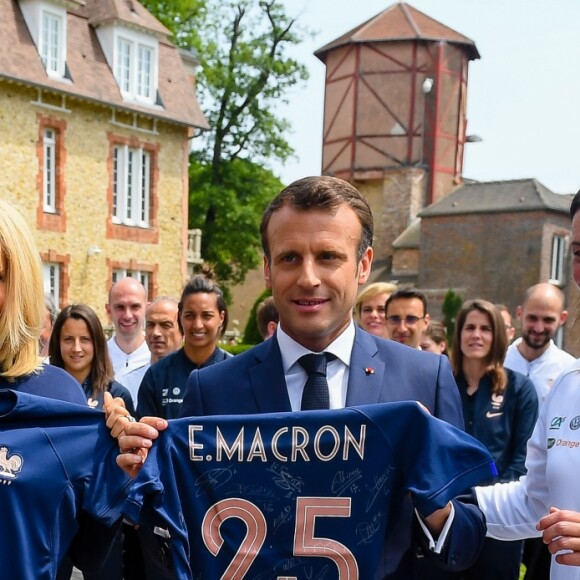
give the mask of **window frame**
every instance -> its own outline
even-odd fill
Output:
[[[47,126],[43,128],[43,189],[43,211],[47,213],[57,214],[58,181],[57,178],[58,157],[57,139],[58,141],[58,130],[51,126]],[[49,131],[52,135],[48,135]]]
[[[113,223],[126,226],[146,228],[150,227],[150,211],[152,190],[151,185],[151,152],[142,147],[132,147],[128,144],[114,144],[112,153],[113,173],[112,177],[113,207]]]
[[[114,46],[115,77],[122,95],[127,100],[132,100],[141,102],[151,105],[155,104],[157,91],[158,55],[158,48],[155,42],[148,43],[142,36],[138,35],[133,36],[127,32],[117,35]]]
[[[44,294],[51,297],[56,305],[61,304],[61,291],[62,269],[62,264],[54,261],[43,261],[42,266]],[[51,268],[55,270],[54,274],[50,272]]]
[[[53,11],[43,7],[40,13],[39,28],[38,49],[41,60],[46,71],[49,76],[61,79],[65,77],[66,67],[66,11],[64,14]]]
[[[554,283],[563,284],[565,281],[565,272],[566,236],[558,234],[554,234],[552,237],[552,241],[550,265],[550,278]]]

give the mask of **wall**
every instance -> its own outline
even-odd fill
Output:
[[[36,227],[39,202],[39,162],[37,150],[39,139],[39,118],[48,118],[60,122],[63,127],[65,158],[64,164],[65,210],[65,231],[42,230],[35,233],[39,250],[45,257],[66,257],[69,286],[67,302],[86,302],[96,310],[103,321],[112,265],[116,263],[150,268],[154,274],[155,293],[179,296],[184,281],[186,224],[183,201],[186,190],[187,129],[159,122],[157,128],[160,134],[154,135],[112,125],[110,109],[71,99],[66,102],[68,113],[33,104],[37,97],[36,90],[12,84],[0,83],[0,144],[3,154],[0,158],[0,195],[18,204],[32,227]],[[157,177],[157,243],[146,242],[140,234],[129,240],[106,238],[110,209],[107,197],[110,193],[110,133],[122,138],[137,138],[140,142],[151,144],[158,152],[156,173]],[[103,253],[89,257],[86,250],[97,245]]]

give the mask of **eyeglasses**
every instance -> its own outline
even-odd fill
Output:
[[[386,321],[391,325],[396,326],[400,326],[403,321],[406,326],[410,327],[415,325],[418,321],[424,319],[425,316],[421,317],[410,315],[403,317],[398,316],[394,315],[395,316],[390,316],[386,317]]]

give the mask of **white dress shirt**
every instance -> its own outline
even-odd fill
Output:
[[[349,375],[349,367],[355,333],[354,321],[349,325],[324,351],[335,355],[337,358],[329,362],[327,368],[327,378],[329,390],[330,409],[340,409],[346,406],[346,397]],[[313,352],[296,342],[278,324],[277,331],[277,338],[281,354],[284,374],[291,405],[293,411],[299,411],[301,407],[302,394],[307,378],[307,374],[298,361],[302,356]]]

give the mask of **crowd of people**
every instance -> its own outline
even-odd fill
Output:
[[[265,209],[260,231],[264,253],[264,281],[273,294],[257,308],[257,322],[264,342],[233,358],[221,345],[229,320],[223,291],[208,268],[188,280],[179,299],[163,295],[150,301],[143,284],[129,276],[111,285],[106,310],[115,331],[108,341],[96,312],[88,304],[66,304],[60,312],[43,296],[40,260],[28,227],[15,207],[0,200],[0,387],[106,411],[106,424],[119,443],[118,467],[137,478],[151,448],[171,418],[305,412],[390,402],[417,401],[431,415],[474,437],[488,451],[497,471],[449,497],[432,513],[421,513],[411,493],[390,508],[375,577],[409,579],[518,580],[523,556],[528,580],[551,577],[558,580],[580,579],[580,507],[572,484],[580,411],[575,409],[578,368],[574,358],[556,346],[554,339],[567,318],[562,290],[546,282],[529,288],[515,312],[521,335],[517,340],[509,309],[480,298],[465,302],[457,315],[452,337],[441,322],[431,318],[425,293],[382,281],[368,284],[372,263],[373,216],[366,201],[352,185],[330,176],[300,179],[283,190]],[[70,521],[77,531],[64,559],[56,563],[52,578],[69,579],[74,565],[81,569],[86,579],[165,578],[172,573],[171,532],[165,522],[124,521],[108,527],[79,510]],[[571,205],[573,255],[580,247],[580,193]],[[437,468],[450,483],[455,475],[444,462]],[[580,260],[574,259],[574,278],[580,286]]]

